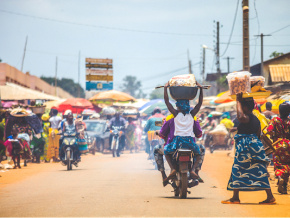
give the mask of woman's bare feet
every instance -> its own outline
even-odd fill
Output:
[[[270,199],[267,199],[261,202],[258,203],[260,204],[264,204],[269,205],[276,204],[276,199],[274,198]]]

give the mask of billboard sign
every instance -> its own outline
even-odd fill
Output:
[[[111,59],[90,58],[89,58],[86,58],[86,90],[89,91],[93,91],[112,90],[113,88],[113,60]]]
[[[113,70],[108,70],[92,69],[86,69],[86,75],[108,75],[113,76]]]
[[[87,91],[96,90],[112,90],[113,88],[113,82],[101,82],[87,81],[86,84]]]

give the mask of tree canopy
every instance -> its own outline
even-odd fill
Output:
[[[85,97],[85,93],[83,88],[77,83],[76,83],[71,79],[65,78],[61,78],[63,79],[57,79],[57,86],[61,88],[69,93],[73,96],[75,97],[79,97],[83,98]],[[40,78],[50,84],[54,85],[55,81],[55,78],[53,77],[45,77],[43,76]],[[79,94],[79,89],[80,91],[80,97]]]
[[[274,52],[273,51],[269,57],[271,58],[275,58],[278,57],[282,55],[284,55],[284,53],[275,51]]]
[[[141,88],[142,87],[142,83],[140,81],[139,82],[135,76],[127,76],[123,79],[123,83],[121,88],[123,92],[125,92],[136,98],[145,98],[146,96],[145,92],[144,94]]]

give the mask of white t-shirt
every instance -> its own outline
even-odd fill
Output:
[[[189,136],[194,137],[193,129],[194,121],[194,120],[191,114],[188,114],[184,115],[183,113],[179,112],[177,116],[174,118],[174,122],[175,126],[174,136]]]
[[[58,116],[54,116],[50,118],[49,121],[51,124],[51,128],[56,129],[58,128],[60,121],[61,123],[61,118]]]

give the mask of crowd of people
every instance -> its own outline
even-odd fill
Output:
[[[62,148],[63,136],[67,134],[71,135],[76,133],[76,141],[78,154],[78,163],[81,159],[81,154],[84,154],[88,153],[88,146],[86,136],[85,138],[86,125],[83,114],[73,114],[71,110],[67,110],[62,114],[56,109],[51,109],[48,113],[40,114],[34,114],[29,109],[22,107],[14,107],[1,112],[0,120],[0,165],[3,160],[7,160],[10,164],[12,160],[14,164],[13,169],[21,168],[20,160],[23,160],[25,167],[28,162],[37,163],[43,162],[47,163],[52,162],[61,162],[64,156],[64,152]],[[120,126],[125,134],[122,134],[120,138],[120,150],[124,150],[126,147],[132,153],[133,151],[138,152],[141,148],[141,144],[142,130],[141,125],[136,115],[123,118],[118,111],[112,116],[112,114],[102,116],[102,119],[106,120],[108,129],[112,129],[113,126]],[[96,116],[94,114],[86,119],[100,119],[100,116]],[[112,140],[112,135],[110,135],[110,145]]]
[[[190,173],[191,177],[199,183],[205,182],[199,175],[205,154],[205,148],[208,144],[207,135],[221,124],[229,133],[237,131],[234,137],[235,143],[235,152],[234,161],[227,189],[233,191],[233,197],[221,202],[225,204],[240,204],[239,191],[250,191],[265,190],[267,197],[261,204],[275,204],[276,201],[272,193],[268,178],[269,174],[267,168],[271,160],[274,165],[275,175],[278,180],[278,193],[287,194],[287,186],[290,174],[290,104],[286,101],[279,106],[279,116],[271,111],[272,107],[271,103],[266,103],[266,111],[261,112],[268,122],[267,131],[273,143],[271,155],[265,155],[265,142],[261,140],[261,134],[266,134],[262,130],[260,121],[252,111],[260,111],[253,98],[243,98],[241,94],[237,94],[237,106],[233,118],[228,111],[217,118],[211,113],[207,114],[200,111],[203,100],[202,86],[200,86],[199,102],[191,108],[188,100],[176,100],[176,110],[169,101],[167,91],[168,83],[164,89],[164,100],[168,109],[167,114],[159,108],[155,108],[151,116],[142,119],[147,122],[142,129],[142,120],[139,116],[133,116],[123,117],[118,111],[112,116],[108,116],[101,118],[107,120],[107,125],[110,130],[114,126],[118,126],[125,133],[120,136],[120,152],[126,148],[131,152],[140,150],[142,146],[142,135],[146,135],[144,149],[148,156],[152,154],[156,162],[157,168],[161,173],[163,185],[166,186],[176,173],[176,168],[172,160],[172,155],[179,147],[190,149],[194,154],[194,162]],[[19,161],[23,160],[25,166],[30,162],[38,163],[43,162],[60,162],[63,156],[62,143],[64,134],[77,134],[78,155],[78,163],[81,159],[81,155],[88,152],[87,142],[85,137],[86,125],[81,114],[74,115],[71,110],[66,110],[62,116],[56,109],[51,109],[49,113],[43,114],[34,114],[23,108],[15,108],[1,113],[0,122],[0,164],[7,157],[8,161],[13,161],[14,169],[22,167]],[[154,131],[159,137],[163,139],[163,143],[152,145],[149,136]],[[165,175],[164,156],[171,170],[169,176]],[[112,144],[112,134],[109,139]],[[159,121],[162,125],[156,125]]]

